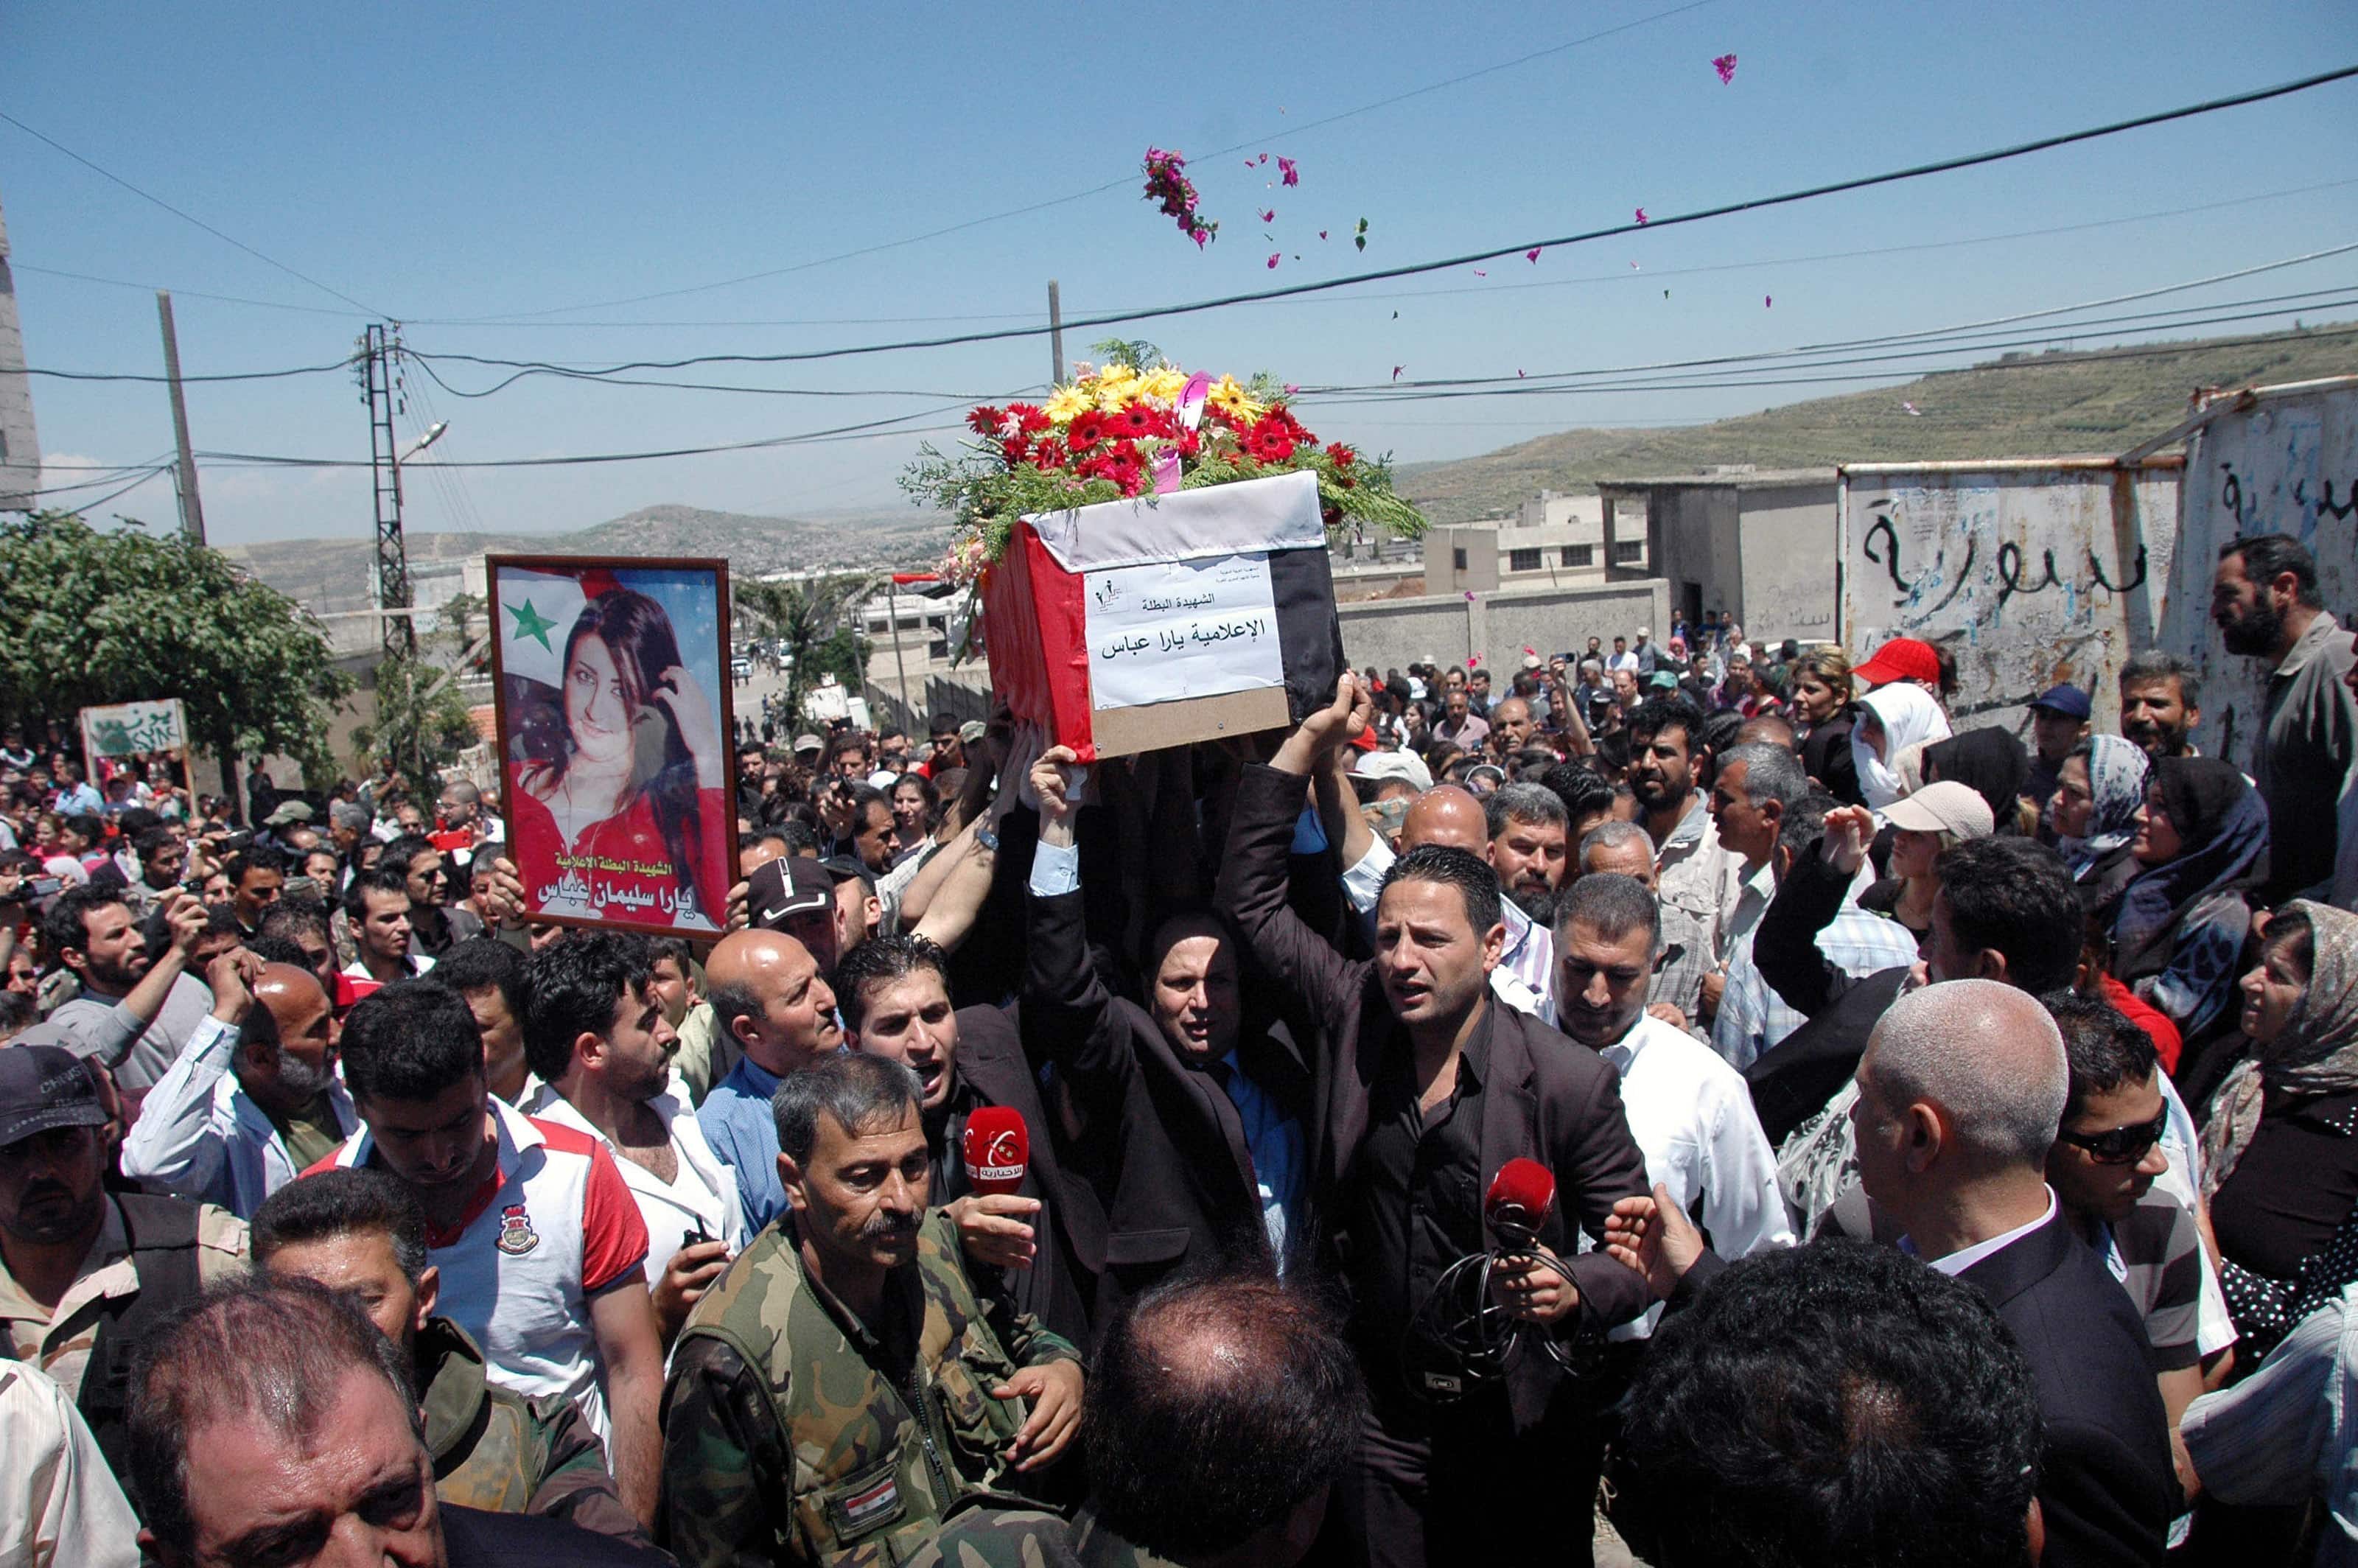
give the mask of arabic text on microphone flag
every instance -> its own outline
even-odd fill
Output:
[[[1092,705],[1101,710],[1283,686],[1284,674],[1269,555],[1264,551],[1108,568],[1086,573],[1083,596]]]

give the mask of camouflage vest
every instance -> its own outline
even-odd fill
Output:
[[[793,1461],[792,1555],[811,1563],[903,1563],[938,1530],[940,1517],[968,1494],[992,1490],[1008,1468],[1002,1456],[1027,1416],[1024,1401],[990,1396],[1016,1371],[965,1274],[955,1225],[939,1210],[921,1228],[916,1257],[924,1314],[908,1383],[897,1386],[868,1360],[807,1279],[787,1225],[768,1227],[698,1304],[682,1337],[712,1336],[730,1346],[763,1380],[774,1420]]]

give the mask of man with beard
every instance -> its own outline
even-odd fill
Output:
[[[459,942],[486,934],[481,919],[465,907],[452,907],[449,899],[451,881],[447,856],[427,838],[405,836],[388,844],[380,858],[380,866],[398,870],[403,875],[409,900],[410,952],[412,956],[438,961]]]
[[[956,1222],[969,1265],[990,1267],[1017,1307],[1076,1346],[1089,1341],[1091,1287],[1106,1267],[1107,1219],[1094,1195],[1064,1170],[1053,1119],[1009,1011],[987,1004],[955,1010],[949,999],[946,954],[925,937],[895,934],[864,942],[838,965],[832,984],[850,1049],[902,1063],[919,1077],[921,1122],[936,1170],[933,1198]],[[1030,1142],[1022,1185],[1013,1194],[980,1194],[970,1190],[962,1140],[969,1115],[985,1107],[1002,1107],[1022,1116]]]
[[[1541,784],[1522,783],[1502,785],[1483,801],[1487,836],[1487,858],[1498,876],[1503,894],[1531,920],[1543,925],[1552,921],[1556,893],[1563,882],[1567,862],[1569,817],[1562,798]]]
[[[201,1199],[250,1220],[267,1195],[334,1151],[358,1126],[350,1098],[334,1072],[339,1032],[328,995],[314,974],[288,964],[263,964],[250,955],[232,953],[208,968],[214,1005],[180,1057],[152,1089],[122,1149],[121,1164],[125,1177],[185,1197]]]
[[[2200,673],[2190,662],[2164,650],[2153,649],[2135,654],[2123,664],[2118,676],[2121,706],[2120,734],[2147,752],[2153,760],[2197,754],[2189,735],[2200,724]]]
[[[1350,1336],[1368,1374],[1372,1407],[1355,1477],[1334,1512],[1349,1559],[1384,1564],[1488,1561],[1500,1498],[1574,1498],[1574,1517],[1551,1531],[1555,1554],[1578,1565],[1591,1561],[1587,1510],[1597,1483],[1598,1417],[1583,1387],[1550,1352],[1640,1314],[1644,1287],[1601,1252],[1574,1255],[1580,1231],[1597,1238],[1617,1199],[1644,1194],[1644,1158],[1629,1132],[1610,1066],[1532,1017],[1493,1002],[1488,979],[1506,943],[1497,877],[1476,854],[1427,843],[1394,863],[1378,897],[1374,960],[1348,962],[1288,906],[1289,853],[1307,781],[1369,719],[1370,697],[1353,676],[1343,677],[1331,706],[1314,711],[1279,747],[1269,765],[1247,768],[1238,784],[1216,900],[1265,972],[1325,1027],[1314,1044],[1312,1138],[1314,1209],[1322,1216],[1321,1259],[1346,1281],[1352,1301]],[[1508,1160],[1520,1155],[1551,1169],[1560,1195],[1528,1248],[1490,1271],[1492,1298],[1431,1309],[1453,1264],[1492,1245],[1479,1197]],[[1466,1356],[1448,1319],[1474,1312],[1526,1341],[1501,1368]]]
[[[741,1210],[732,1173],[711,1151],[683,1099],[672,1093],[671,1062],[678,1042],[654,987],[654,944],[642,935],[575,930],[532,954],[525,968],[523,1032],[527,1060],[539,1081],[520,1108],[533,1118],[593,1136],[612,1154],[648,1234],[651,1293],[659,1332],[666,1346],[676,1336],[694,1303],[742,1244]]]
[[[1715,822],[1701,786],[1709,771],[1711,753],[1703,742],[1703,713],[1681,697],[1648,700],[1629,717],[1628,784],[1639,812],[1639,820],[1654,845],[1660,897],[1685,914],[1719,930],[1736,901],[1741,886],[1730,856],[1722,849]]]
[[[171,1197],[107,1194],[103,1184],[106,1158],[100,1133],[109,1119],[91,1069],[56,1042],[55,1031],[33,1031],[0,1051],[0,1325],[7,1357],[38,1367],[74,1400],[118,1476],[124,1475],[131,1357],[142,1340],[175,1310],[195,1300],[207,1285],[244,1272],[247,1242],[245,1224],[222,1210]]]
[[[1331,808],[1324,813],[1329,838],[1341,846],[1345,895],[1372,927],[1382,886],[1398,858],[1421,846],[1458,847],[1495,866],[1496,840],[1486,802],[1463,786],[1452,784],[1430,789],[1411,806],[1403,817],[1397,850],[1382,842],[1357,810]],[[1544,913],[1537,920],[1510,900],[1501,899],[1501,917],[1506,932],[1505,948],[1489,979],[1498,999],[1547,1022],[1553,1022],[1554,964],[1549,921]],[[1332,796],[1338,806],[1351,798],[1347,776],[1340,773],[1339,752],[1325,763],[1336,773],[1333,791],[1321,790],[1321,799]],[[1534,838],[1533,854],[1543,865],[1546,853]]]
[[[410,1367],[438,1499],[445,1504],[559,1519],[603,1534],[641,1541],[641,1526],[617,1497],[600,1444],[571,1401],[557,1394],[528,1399],[490,1382],[481,1349],[459,1325],[438,1314],[440,1272],[429,1262],[425,1217],[399,1181],[380,1172],[339,1169],[306,1177],[274,1195],[252,1219],[253,1261],[258,1276],[274,1280],[306,1279],[354,1299]]]
[[[873,1054],[838,1054],[784,1079],[775,1100],[779,1163],[795,1221],[765,1227],[698,1305],[674,1353],[664,1425],[667,1545],[687,1568],[761,1562],[803,1564],[903,1561],[932,1538],[953,1508],[979,1493],[1010,1490],[1062,1456],[1078,1429],[1083,1377],[1074,1346],[979,1286],[967,1271],[955,1222],[929,1210],[934,1185],[917,1078],[907,1067]]]
[[[2296,539],[2265,533],[2238,538],[2223,546],[2212,581],[2212,617],[2229,653],[2267,661],[2262,727],[2253,752],[2253,780],[2266,805],[2273,827],[2268,883],[2260,897],[2267,904],[2302,894],[2322,898],[2335,869],[2337,804],[2358,746],[2358,703],[2343,682],[2354,665],[2351,637],[2321,606],[2314,558]]]
[[[402,1181],[427,1217],[444,1311],[481,1346],[492,1379],[525,1396],[568,1395],[608,1445],[620,1494],[644,1523],[654,1515],[663,1353],[645,1283],[646,1228],[611,1154],[596,1137],[529,1117],[489,1095],[480,1027],[458,993],[430,979],[398,982],[361,1000],[348,1016],[343,1041],[346,1080],[363,1128],[319,1167],[382,1169]]]
[[[1639,880],[1607,872],[1583,876],[1565,894],[1557,921],[1559,1020],[1565,1035],[1599,1054],[1618,1074],[1623,1109],[1645,1159],[1649,1184],[1670,1192],[1683,1212],[1694,1213],[1723,1257],[1732,1258],[1794,1241],[1776,1184],[1776,1159],[1753,1111],[1744,1078],[1704,1044],[1648,1011],[1649,982],[1659,933],[1656,898]],[[1612,1330],[1615,1340],[1640,1339],[1651,1330],[1652,1316]]]
[[[49,1020],[72,1036],[77,1050],[98,1058],[112,1071],[135,1115],[137,1100],[159,1079],[186,1047],[212,1004],[205,986],[187,971],[207,928],[207,908],[190,893],[168,892],[158,907],[171,939],[154,955],[129,907],[117,893],[79,887],[58,895],[42,920],[43,948],[81,983],[81,995],[57,1008]]]

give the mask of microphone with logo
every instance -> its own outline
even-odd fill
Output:
[[[1553,1211],[1558,1190],[1552,1171],[1532,1159],[1519,1157],[1506,1162],[1493,1177],[1484,1196],[1484,1221],[1493,1239],[1490,1249],[1460,1259],[1443,1272],[1419,1314],[1428,1341],[1447,1352],[1451,1366],[1426,1372],[1422,1380],[1427,1396],[1446,1400],[1502,1376],[1514,1351],[1529,1336],[1565,1370],[1579,1370],[1545,1328],[1520,1319],[1490,1297],[1492,1273],[1503,1263],[1531,1264],[1563,1274],[1563,1265],[1539,1240]]]
[[[1028,1164],[1029,1146],[1028,1129],[1020,1112],[1006,1107],[982,1106],[968,1114],[961,1137],[961,1152],[969,1187],[982,1195],[1013,1195],[1021,1188]]]

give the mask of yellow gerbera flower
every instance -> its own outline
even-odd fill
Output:
[[[1065,425],[1079,413],[1089,409],[1096,405],[1091,394],[1077,385],[1058,388],[1043,405],[1043,410],[1055,424]]]
[[[1148,396],[1167,403],[1174,403],[1184,391],[1188,378],[1184,371],[1166,365],[1144,378],[1144,394]]]

